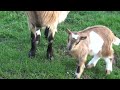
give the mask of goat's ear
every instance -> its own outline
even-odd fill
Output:
[[[81,35],[80,40],[83,40],[87,38],[87,36],[82,36]]]
[[[73,33],[67,28],[67,31],[65,31],[69,34]]]

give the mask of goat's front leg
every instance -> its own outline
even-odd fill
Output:
[[[35,27],[36,28],[32,28],[31,35],[31,48],[29,52],[29,57],[35,57],[36,49],[36,44],[38,44],[39,43],[41,34],[40,29],[39,29]]]
[[[79,59],[79,64],[77,65],[77,69],[75,73],[76,77],[76,79],[80,79],[81,76],[84,70],[85,66],[86,58],[88,56],[84,56],[86,57],[81,57],[83,58]]]
[[[113,58],[105,57],[104,59],[106,63],[106,74],[110,74],[112,71],[112,60],[111,59]]]

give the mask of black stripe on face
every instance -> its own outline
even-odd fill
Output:
[[[69,47],[69,50],[71,50],[75,42],[75,41],[72,40]]]
[[[80,66],[78,66],[77,69],[77,73],[80,73]]]
[[[72,45],[70,45],[69,48],[70,51],[72,49]]]

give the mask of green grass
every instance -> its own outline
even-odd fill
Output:
[[[66,20],[62,23],[58,25],[58,31],[55,35],[54,46],[54,60],[50,61],[46,58],[47,41],[44,37],[44,30],[42,30],[42,33],[41,42],[38,46],[37,50],[36,57],[32,59],[28,58],[28,52],[30,48],[30,32],[28,29],[27,19],[26,14],[22,11],[0,11],[0,78],[3,79],[74,79],[74,73],[76,69],[76,63],[75,59],[70,57],[70,56],[65,55],[64,51],[66,47],[67,42],[67,36],[66,29],[68,28],[72,30],[73,31],[78,31],[90,26],[99,24],[100,25],[104,25],[108,27],[119,37],[120,37],[120,12],[116,11],[109,12],[105,11],[74,11],[70,12]],[[115,50],[116,62],[113,66],[113,72],[109,75],[105,75],[105,64],[104,60],[100,60],[97,64],[95,68],[87,69],[85,69],[83,75],[82,73],[82,78],[85,79],[120,79],[120,47],[118,46],[113,46],[114,50]],[[86,63],[92,58],[88,56],[88,60]]]

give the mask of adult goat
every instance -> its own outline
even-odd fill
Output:
[[[45,27],[46,27],[45,32],[45,36],[48,40],[47,56],[50,60],[51,59],[53,55],[53,50],[52,46],[55,33],[56,31],[57,33],[57,25],[65,20],[69,12],[70,11],[27,11],[28,19],[28,23],[31,30],[31,48],[29,52],[29,57],[34,57],[36,52],[36,45],[40,40],[41,33],[40,28]]]

